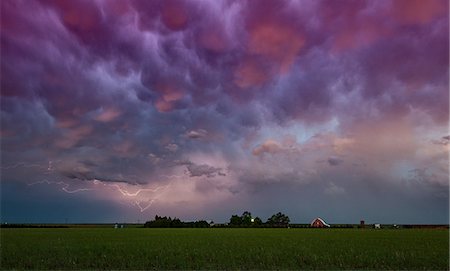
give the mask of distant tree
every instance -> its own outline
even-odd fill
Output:
[[[184,223],[179,219],[177,218],[175,218],[171,221],[170,226],[171,227],[178,228],[185,227]]]
[[[195,227],[198,228],[206,228],[210,226],[208,222],[204,220],[200,220],[202,221],[196,221],[195,223]]]
[[[203,228],[211,226],[207,222],[203,220],[194,222],[184,222],[177,218],[176,217],[172,219],[171,217],[163,217],[156,215],[154,220],[148,221],[144,224],[144,227],[157,228],[184,228],[188,227],[195,228],[193,227],[199,228]]]
[[[162,228],[166,228],[171,226],[172,220],[169,216],[169,218],[165,217],[161,217],[157,215],[156,215],[154,220],[148,221],[144,224],[144,227]]]
[[[279,213],[272,215],[269,219],[268,217],[267,224],[270,225],[272,227],[287,227],[289,224],[290,220],[288,216],[280,212],[277,212]]]
[[[242,214],[241,218],[242,224],[242,225],[247,227],[251,226],[252,222],[252,217],[250,212],[246,211]]]
[[[232,226],[241,226],[242,224],[242,218],[240,216],[236,215],[232,215],[232,218],[231,216],[229,224]]]
[[[258,217],[255,217],[253,222],[253,226],[258,227],[262,226],[263,224],[262,220]]]

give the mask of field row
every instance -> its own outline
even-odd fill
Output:
[[[133,228],[126,229],[76,228],[56,229],[1,229],[1,269],[230,269],[382,269],[427,270],[434,269],[447,270],[449,263],[449,231],[445,229],[441,230],[421,230],[415,229],[403,230],[311,229],[155,229]]]

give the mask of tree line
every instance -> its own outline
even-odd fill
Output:
[[[280,212],[275,214],[270,217],[264,222],[258,217],[253,218],[251,212],[246,211],[240,216],[236,215],[232,215],[228,224],[228,226],[233,227],[288,227],[290,220],[288,216]]]
[[[177,218],[166,217],[166,216],[163,217],[156,215],[154,219],[149,221],[145,222],[144,227],[153,228],[205,228],[213,226],[222,227],[268,227],[279,228],[288,227],[290,220],[288,216],[280,212],[275,214],[270,217],[264,222],[258,217],[253,217],[251,213],[246,211],[241,215],[232,215],[227,224],[221,224],[215,225],[212,221],[210,222],[203,220],[192,222],[184,222]]]
[[[154,220],[149,221],[145,222],[144,227],[153,228],[205,228],[210,227],[210,223],[206,221],[202,220],[193,222],[185,222],[175,217],[176,218],[167,217],[165,216],[163,217],[156,215]]]

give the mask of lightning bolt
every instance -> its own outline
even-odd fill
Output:
[[[53,184],[60,185],[64,186],[60,189],[67,193],[71,193],[70,194],[79,192],[93,190],[88,188],[83,188],[71,190],[69,190],[70,184],[66,183],[62,181],[55,181],[41,180],[43,181],[32,182],[34,183],[29,183],[28,186],[32,186],[38,184],[46,184],[50,185]]]
[[[117,191],[122,195],[126,197],[136,197],[140,195],[141,193],[150,192],[154,192],[152,193],[162,190],[164,190],[170,187],[172,183],[172,181],[165,185],[159,186],[155,188],[143,188],[139,189],[134,192],[130,192],[119,185],[117,184],[109,184],[97,179],[94,179],[93,182],[95,184],[102,184],[102,185],[110,187]],[[153,203],[158,199],[161,194],[153,198],[150,198],[146,201],[141,201],[135,200],[132,205],[133,205],[139,208],[140,212],[143,212],[152,206]],[[143,203],[147,203],[144,206]],[[176,176],[179,177],[183,177],[181,176]]]
[[[143,207],[142,205],[141,207],[141,202],[137,201],[133,202],[135,203],[135,207],[136,205],[140,210],[141,213],[148,209],[149,208],[150,208],[153,203],[156,199],[152,199],[147,205]]]
[[[170,185],[160,186],[159,186],[153,189],[149,188],[138,189],[136,192],[132,193],[120,187],[119,185],[115,184],[113,185],[108,185],[108,186],[116,188],[122,195],[130,197],[134,197],[138,196],[141,192],[155,192],[165,188]]]
[[[131,191],[116,183],[111,183],[97,179],[87,180],[79,180],[86,184],[92,184],[95,186],[102,185],[120,193],[120,195],[132,200],[131,205],[137,207],[141,213],[149,209],[161,195],[163,191],[171,187],[173,179],[184,178],[186,177],[182,175],[160,175],[160,178],[168,179],[172,180],[167,184],[158,186],[154,188],[141,188]],[[67,182],[58,180],[52,181],[46,179],[32,183],[28,183],[28,186],[31,186],[43,184],[60,186],[63,192],[71,194],[88,191],[96,190],[98,188],[92,188],[84,187],[75,189],[71,189],[71,184]],[[54,174],[55,170],[53,165],[61,160],[55,161],[49,160],[47,166],[39,164],[27,164],[22,162],[2,167],[2,169],[9,169],[21,167],[28,167],[26,168],[37,167],[46,169],[44,174]],[[135,181],[139,179],[139,177],[135,175],[130,175],[129,178]],[[158,193],[158,195],[151,197],[146,197],[146,193]],[[132,185],[129,181],[125,183]]]

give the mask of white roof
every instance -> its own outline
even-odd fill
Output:
[[[331,226],[324,221],[324,220],[319,217],[315,219],[311,222],[311,227],[313,225],[314,221],[319,220],[327,227],[329,227]]]

